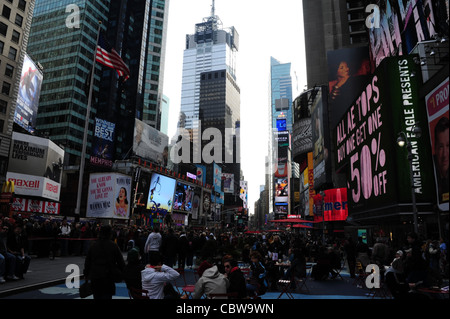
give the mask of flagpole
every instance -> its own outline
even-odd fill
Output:
[[[102,23],[100,20],[99,23],[95,45],[91,74],[89,92],[86,113],[86,117],[84,131],[82,149],[80,161],[80,166],[79,175],[77,196],[77,200],[75,212],[75,215],[79,217],[80,213],[82,192],[83,186],[83,178],[85,166],[85,162],[87,142],[89,123],[91,106],[93,94],[94,83],[95,73],[96,59],[96,55],[99,38]]]

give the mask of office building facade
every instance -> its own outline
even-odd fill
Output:
[[[35,1],[15,0],[1,1],[0,10],[0,84],[1,88],[0,95],[0,182],[4,181],[6,175],[15,111],[18,95],[23,63],[25,58]]]

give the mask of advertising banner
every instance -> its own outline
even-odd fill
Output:
[[[222,177],[222,168],[218,165],[215,162],[213,165],[213,177],[214,181],[213,185],[216,192],[220,192],[221,191],[222,183],[221,179]]]
[[[34,132],[34,128],[36,124],[37,113],[38,109],[39,99],[43,77],[42,73],[27,54],[25,54],[24,58],[17,101],[14,117],[14,121],[23,128],[31,133]]]
[[[99,118],[95,118],[95,127],[93,140],[92,145],[92,153],[90,157],[90,163],[94,165],[102,166],[107,167],[112,167],[113,163],[113,148],[114,144],[115,124],[105,120]]]
[[[248,182],[246,181],[240,181],[240,197],[243,201],[243,206],[244,208],[248,208]]]
[[[234,193],[234,174],[228,173],[222,173],[222,178],[224,186],[224,193]]]
[[[156,129],[139,120],[140,119],[135,119],[134,139],[133,144],[133,151],[135,155],[144,159],[149,160],[162,166],[167,168],[168,160],[168,136],[162,133]]]
[[[371,63],[368,49],[365,45],[364,47],[360,47],[341,49],[327,52],[328,74],[329,83],[328,92],[328,101],[329,119],[331,127],[335,127],[346,111],[364,88],[371,77],[372,72],[374,68]]]
[[[317,88],[317,92],[311,106],[312,126],[313,157],[314,171],[314,187],[317,189],[327,183],[331,183],[331,157],[329,156],[330,152],[330,131],[328,121],[328,116],[327,103],[326,99],[327,95],[325,88]]]
[[[16,212],[35,213],[40,213],[56,215],[60,215],[60,203],[29,199],[21,198],[16,197],[11,205],[11,209]]]
[[[47,178],[43,177],[21,174],[16,173],[8,172],[6,177],[7,181],[13,181],[15,186],[15,194],[20,195],[41,197],[46,198],[52,200],[59,201],[61,188],[59,183],[57,183]]]
[[[441,211],[449,211],[449,77],[426,96],[425,100],[428,118],[428,124],[430,135],[431,146],[433,158],[436,183],[437,202],[438,206]]]
[[[344,169],[347,175],[349,196],[349,203],[352,213],[376,209],[394,204],[411,202],[411,194],[410,171],[406,148],[401,148],[395,143],[401,131],[406,134],[412,145],[413,161],[413,178],[417,201],[430,202],[434,196],[432,188],[425,186],[434,184],[431,167],[428,131],[424,129],[420,138],[414,135],[413,130],[416,123],[426,123],[426,110],[421,105],[418,95],[420,76],[411,77],[413,71],[420,75],[412,56],[394,57],[384,59],[371,80],[346,112],[339,123],[335,128],[334,139],[336,154],[335,158],[336,170]]]
[[[131,177],[126,175],[115,173],[92,173],[89,178],[90,182],[89,186],[87,210],[86,216],[93,218],[102,218],[125,219],[129,219],[131,198]]]
[[[196,165],[196,172],[197,180],[201,181],[203,186],[206,182],[206,167],[201,165]]]

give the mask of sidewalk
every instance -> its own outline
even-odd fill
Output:
[[[7,280],[6,283],[0,284],[0,298],[11,295],[32,290],[46,287],[63,283],[65,283],[66,277],[71,274],[73,275],[73,271],[66,272],[66,267],[71,264],[79,265],[80,275],[82,275],[85,257],[79,256],[69,256],[67,257],[56,257],[52,260],[48,258],[32,258],[28,272],[24,275],[24,279],[14,280],[16,281]]]

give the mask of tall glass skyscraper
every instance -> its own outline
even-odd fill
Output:
[[[236,82],[236,54],[238,50],[239,42],[239,37],[236,28],[232,27],[227,30],[222,29],[222,23],[213,11],[210,17],[204,18],[203,22],[195,25],[195,33],[186,36],[186,48],[184,52],[183,63],[183,73],[181,103],[181,112],[183,116],[185,127],[189,129],[195,128],[199,119],[200,103],[200,87],[202,79],[202,73],[217,71],[221,71],[220,76],[225,79],[225,74],[229,81]],[[232,109],[232,121],[233,128],[240,117],[240,112],[239,101],[229,105]]]
[[[237,82],[236,73],[236,56],[239,49],[239,36],[234,26],[223,30],[221,20],[215,15],[214,2],[213,3],[210,17],[204,18],[202,22],[195,25],[195,33],[186,36],[186,48],[184,52],[183,73],[179,127],[185,128],[191,132],[193,140],[203,142],[202,148],[211,141],[202,141],[200,136],[207,128],[213,128],[221,132],[221,157],[214,161],[221,167],[222,173],[232,174],[234,181],[234,190],[224,194],[224,202],[225,208],[229,205],[235,207],[238,197],[240,176],[240,146],[239,139],[240,117],[240,89]],[[201,164],[206,166],[206,180],[207,184],[213,184],[213,164],[205,163],[202,158]],[[217,199],[213,199],[213,203],[219,202],[219,193],[224,192],[223,184],[221,189],[215,188]],[[208,140],[210,136],[202,136]],[[197,148],[194,152],[201,151]],[[227,135],[227,131],[232,134]]]
[[[115,124],[115,134],[111,161],[129,159],[132,155],[133,137],[136,118],[158,129],[160,128],[162,91],[166,34],[169,5],[169,0],[146,0],[124,1],[96,0],[64,0],[59,1],[37,0],[35,8],[29,43],[29,54],[34,61],[41,63],[44,69],[44,79],[42,87],[36,129],[38,134],[47,136],[57,144],[64,146],[66,155],[64,160],[66,178],[62,189],[61,200],[68,209],[75,207],[73,191],[78,181],[78,166],[81,156],[86,115],[88,90],[87,84],[96,48],[97,31],[101,20],[101,29],[104,37],[118,53],[130,70],[130,77],[126,82],[119,78],[115,70],[96,63],[92,105],[89,122],[89,131],[86,150],[86,161],[94,149],[93,132],[96,118]],[[86,165],[85,177],[89,177],[89,171],[108,169],[104,167]],[[69,19],[75,16],[80,25],[66,24]],[[69,12],[68,8],[76,11]]]
[[[37,0],[35,7],[28,48],[28,52],[31,58],[43,66],[44,77],[41,92],[36,128],[37,133],[50,137],[56,143],[65,147],[65,165],[75,165],[79,163],[82,148],[84,127],[86,116],[87,97],[84,91],[86,80],[92,66],[93,55],[95,51],[98,25],[98,21],[102,21],[105,27],[108,20],[109,8],[109,1],[79,0],[54,1],[44,0]],[[79,10],[79,27],[68,27],[65,22],[69,15],[66,11],[67,5],[76,5]],[[101,66],[97,65],[97,70],[101,71]]]

